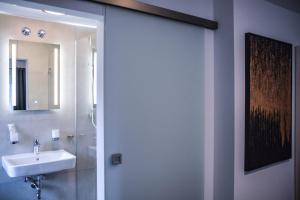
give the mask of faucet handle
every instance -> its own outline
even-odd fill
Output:
[[[34,145],[40,145],[39,141],[40,140],[36,139],[35,138]]]

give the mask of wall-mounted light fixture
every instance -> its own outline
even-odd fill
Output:
[[[41,10],[44,12],[48,14],[60,16],[65,15],[64,13],[54,11],[46,10]]]
[[[46,31],[42,29],[40,29],[37,34],[39,38],[43,39],[45,37],[46,33]]]
[[[17,46],[14,42],[11,46],[11,55],[12,71],[12,86],[11,84],[12,90],[11,88],[12,96],[12,106],[16,106],[16,72],[17,54],[16,56],[17,52]]]
[[[58,87],[59,77],[58,73],[59,67],[58,59],[59,57],[59,52],[58,48],[54,48],[54,67],[53,71],[54,75],[54,105],[57,106],[59,102],[58,103],[59,99],[59,95],[58,93],[59,91]]]
[[[31,33],[31,29],[27,27],[23,27],[21,31],[24,36],[29,36]]]

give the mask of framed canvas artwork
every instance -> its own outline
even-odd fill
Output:
[[[246,63],[245,113],[245,171],[250,171],[281,161],[291,158],[292,133],[292,45],[287,43],[250,33],[246,33],[245,45],[246,49]]]

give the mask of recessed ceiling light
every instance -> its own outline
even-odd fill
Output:
[[[44,12],[48,14],[57,15],[57,16],[66,15],[64,13],[58,12],[47,10],[41,10]]]

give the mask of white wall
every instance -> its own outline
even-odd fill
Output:
[[[233,0],[227,0],[225,5],[223,0],[214,0],[214,10],[216,19],[220,24],[219,28],[214,33],[214,97],[215,101],[214,106],[215,115],[214,120],[214,172],[214,200],[232,200],[234,197],[234,42],[233,33],[234,29],[233,18]]]
[[[245,38],[244,33],[251,32],[276,39],[291,43],[298,46],[300,42],[300,15],[274,5],[262,0],[235,0],[234,9],[234,22],[235,26],[234,30],[235,54],[235,200],[289,200],[293,199],[294,193],[294,159],[278,163],[255,171],[249,174],[244,174],[244,140],[245,133],[244,129],[245,125],[245,68]]]

